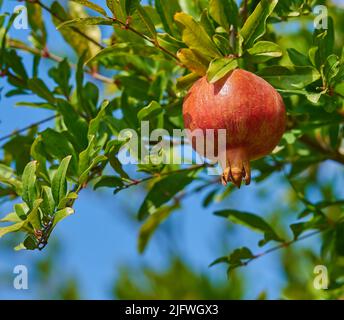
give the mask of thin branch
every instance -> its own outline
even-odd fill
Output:
[[[12,48],[21,50],[41,57],[46,58],[59,63],[63,60],[63,58],[52,53],[46,50],[40,50],[36,48],[30,47],[23,43],[11,39],[6,43]],[[112,84],[114,83],[114,80],[90,69],[85,69],[85,72],[90,75],[94,78],[105,83]],[[76,68],[75,64],[69,63],[71,67]]]
[[[271,253],[288,247],[293,244],[311,237],[318,234],[322,233],[322,232],[330,230],[330,228],[325,228],[327,229],[317,230],[315,231],[299,237],[290,241],[282,243],[265,251],[255,255],[255,256],[243,263],[243,266],[246,266],[251,262],[257,259],[267,255]]]
[[[26,131],[36,126],[38,126],[45,123],[50,121],[60,116],[60,114],[56,114],[52,116],[50,116],[48,117],[23,128],[16,130],[10,134],[0,137],[0,142],[2,142],[16,135]]]
[[[319,152],[319,153],[323,154],[329,159],[337,162],[341,164],[344,164],[344,155],[343,155],[337,151],[333,151],[329,149],[328,149],[316,142],[316,141],[305,135],[300,138],[300,141],[310,147],[314,150]]]
[[[153,179],[160,177],[168,176],[172,174],[175,174],[190,171],[194,171],[203,168],[213,167],[215,165],[207,163],[204,163],[204,164],[192,166],[189,167],[184,169],[180,169],[173,171],[166,172],[152,175],[141,179],[136,180],[132,179],[130,183],[127,184],[122,187],[120,187],[115,191],[119,191],[130,188],[130,187],[135,186]]]

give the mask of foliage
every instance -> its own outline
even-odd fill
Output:
[[[1,219],[0,237],[13,232],[25,233],[24,241],[15,248],[32,250],[44,248],[55,226],[62,220],[74,212],[73,207],[80,191],[87,186],[112,188],[116,193],[145,182],[148,188],[147,195],[138,212],[138,218],[143,221],[138,248],[143,251],[156,228],[178,208],[183,197],[207,189],[208,193],[203,201],[205,206],[231,195],[232,187],[224,188],[204,173],[209,164],[187,167],[161,162],[166,155],[160,152],[158,159],[146,157],[147,153],[138,152],[137,176],[129,176],[118,158],[120,149],[124,142],[118,138],[123,128],[133,129],[143,137],[140,127],[141,120],[149,121],[150,129],[163,128],[169,133],[174,129],[182,129],[181,105],[187,89],[201,76],[207,75],[209,81],[214,83],[236,67],[244,68],[261,76],[273,85],[283,96],[288,111],[288,128],[279,146],[272,155],[252,163],[257,184],[276,172],[282,171],[304,208],[295,222],[290,227],[294,238],[287,240],[258,214],[234,211],[229,209],[216,214],[263,234],[264,239],[258,245],[263,246],[272,241],[277,242],[277,249],[286,247],[308,235],[308,231],[325,232],[322,245],[323,256],[332,261],[331,280],[340,287],[341,268],[338,261],[343,258],[343,213],[332,214],[331,208],[343,208],[343,200],[325,194],[322,201],[315,202],[308,199],[305,192],[313,173],[323,161],[332,160],[344,166],[343,140],[344,62],[344,11],[329,2],[317,0],[261,1],[243,1],[238,5],[234,0],[188,1],[156,1],[149,5],[127,0],[100,2],[68,1],[68,9],[55,0],[49,7],[40,1],[27,1],[30,17],[31,38],[25,43],[11,37],[10,32],[15,16],[3,12],[0,17],[1,37],[0,66],[1,74],[12,87],[4,96],[36,96],[36,102],[21,101],[17,104],[50,110],[56,122],[42,131],[38,123],[5,138],[0,166],[0,196],[4,201],[16,200],[13,211]],[[47,46],[47,39],[57,34],[48,34],[43,11],[47,11],[65,42],[73,49],[77,58],[75,62],[50,52]],[[215,261],[228,264],[228,269],[232,270],[260,257],[247,248],[238,248],[230,254]],[[315,29],[307,25],[314,20],[312,9],[316,4],[326,4],[329,11],[328,29]],[[54,85],[47,84],[38,72],[44,58],[56,62],[46,73]],[[23,50],[34,56],[31,70],[22,59]],[[300,23],[295,32],[290,26],[286,33],[281,31],[281,25],[288,25],[293,22]],[[102,40],[100,30],[106,28],[113,32],[110,38]],[[157,145],[147,145],[140,139],[140,149],[153,149]],[[105,101],[97,81],[103,82],[106,95]]]

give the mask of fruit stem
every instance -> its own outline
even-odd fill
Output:
[[[222,176],[222,183],[226,186],[228,182],[232,182],[236,187],[240,188],[242,180],[244,179],[246,185],[249,185],[251,180],[250,163],[247,154],[244,148],[236,148],[232,149],[226,149],[226,163],[222,165],[224,169]]]

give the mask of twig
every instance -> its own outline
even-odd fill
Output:
[[[7,42],[10,47],[17,49],[45,58],[46,58],[59,63],[63,60],[63,58],[45,50],[40,50],[36,48],[30,47],[23,43],[11,39]],[[85,69],[85,72],[90,75],[94,78],[105,83],[113,84],[114,80],[99,73],[91,70],[89,69]],[[71,67],[76,68],[75,64],[69,63]]]
[[[6,135],[2,137],[0,137],[0,142],[4,141],[18,134],[28,130],[36,126],[43,124],[52,120],[60,116],[60,114],[56,114],[52,116],[51,116],[39,121],[32,124],[30,124],[30,125],[15,131],[10,134]]]
[[[173,171],[166,172],[158,174],[154,174],[152,175],[141,179],[135,180],[132,179],[132,182],[127,184],[122,187],[120,187],[114,191],[118,191],[130,188],[130,187],[138,185],[144,182],[146,182],[155,178],[167,176],[174,174],[190,171],[198,170],[198,169],[210,167],[215,166],[213,165],[208,163],[204,163],[204,164],[192,166],[189,167],[184,169],[180,169]]]
[[[300,141],[313,149],[327,156],[328,158],[329,159],[335,161],[339,163],[344,164],[344,155],[341,154],[337,151],[333,151],[326,148],[322,146],[318,143],[309,137],[305,135],[300,138]]]
[[[282,243],[265,251],[255,255],[250,259],[243,263],[243,266],[246,266],[251,262],[257,259],[267,255],[271,253],[288,247],[293,244],[311,237],[318,234],[322,233],[322,232],[330,230],[330,228],[328,228],[321,230],[317,230],[315,231],[299,237],[290,241]]]

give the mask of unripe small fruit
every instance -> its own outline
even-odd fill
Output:
[[[220,163],[223,168],[222,182],[225,186],[229,181],[240,187],[243,178],[248,185],[251,179],[250,166],[250,161],[258,159],[270,153],[279,142],[285,130],[286,122],[285,106],[279,93],[266,81],[253,73],[240,69],[236,69],[215,83],[208,83],[206,75],[194,83],[184,100],[183,107],[184,126],[192,131],[200,128],[204,133],[208,129],[220,130],[226,129],[226,150],[218,150],[219,153],[225,152],[225,163]],[[192,146],[198,151],[194,144]],[[211,142],[215,144],[216,140]]]

